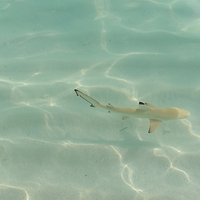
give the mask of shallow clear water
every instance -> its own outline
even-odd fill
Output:
[[[200,154],[199,109],[200,95],[199,66],[200,38],[199,34],[200,0],[177,0],[121,1],[117,0],[69,1],[62,0],[51,2],[47,1],[5,0],[0,3],[0,21],[1,25],[0,40],[0,104],[1,108],[0,117],[0,199],[8,200],[12,199],[19,200],[89,199],[122,199],[153,200],[168,199],[172,200],[193,199],[199,199],[200,191]],[[148,134],[149,123],[147,119],[130,119],[122,120],[120,115],[115,114],[96,108],[90,108],[88,103],[75,95],[75,87],[103,103],[110,103],[115,106],[126,107],[138,107],[138,101],[148,102],[158,107],[179,107],[189,110],[192,115],[188,118],[180,120],[164,121],[153,133]]]

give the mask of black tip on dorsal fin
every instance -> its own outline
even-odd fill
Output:
[[[143,102],[139,102],[139,105],[147,105],[147,103]]]

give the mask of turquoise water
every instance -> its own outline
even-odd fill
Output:
[[[80,1],[14,0],[10,1],[4,0],[0,4],[0,21],[1,25],[0,40],[0,89],[1,93],[0,104],[1,108],[0,121],[0,199],[9,200],[47,200],[64,199],[96,200],[101,199],[114,200],[159,200],[168,199],[172,200],[199,199],[200,193],[200,127],[199,118],[200,84],[199,76],[200,28],[199,24],[200,10],[200,0],[162,0],[132,1],[106,0]],[[126,107],[138,107],[138,102],[142,101],[150,103],[158,107],[180,107],[188,110],[192,113],[189,118],[179,120],[165,121],[152,133],[148,134],[149,121],[145,119],[130,119],[122,120],[120,115],[115,114],[96,108],[90,108],[89,104],[75,95],[75,88],[90,95],[102,103],[110,103],[115,106]]]

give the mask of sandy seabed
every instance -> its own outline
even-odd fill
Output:
[[[13,199],[18,200],[24,199],[29,200],[82,199],[131,200],[168,200],[198,199],[200,194],[200,157],[199,108],[200,96],[199,65],[199,34],[198,25],[200,3],[193,1],[173,1],[169,0],[165,2],[151,1],[140,2],[95,0],[93,1],[75,1],[50,3],[46,1],[29,2],[23,1],[3,2],[0,6],[1,14],[0,18],[2,25],[0,48],[0,90],[1,94],[0,101],[1,110],[0,119],[0,199],[9,200]],[[75,87],[104,103],[110,103],[115,106],[126,107],[138,107],[138,102],[142,101],[150,103],[158,107],[180,107],[188,110],[192,113],[189,118],[178,120],[164,121],[153,133],[148,134],[149,121],[145,119],[130,119],[122,120],[120,115],[115,114],[96,108],[92,108],[84,101],[77,97],[74,91]]]

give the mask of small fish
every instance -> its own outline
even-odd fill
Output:
[[[100,102],[76,89],[74,90],[76,94],[82,98],[86,101],[92,105],[89,106],[94,107],[101,107],[109,111],[110,112],[112,111],[118,113],[122,115],[122,119],[126,119],[129,117],[142,118],[146,118],[150,120],[150,124],[148,132],[149,133],[153,132],[161,123],[164,120],[169,120],[186,118],[186,117],[190,116],[190,112],[184,109],[180,108],[173,107],[167,108],[158,108],[150,104],[142,102],[139,102],[139,107],[137,108],[129,108],[115,107],[109,103],[108,105],[100,103]]]

